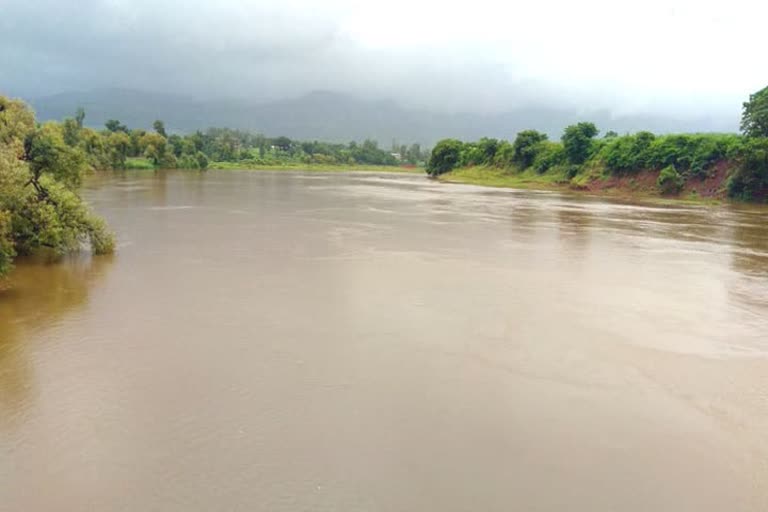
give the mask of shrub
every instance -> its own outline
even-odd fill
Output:
[[[660,174],[657,180],[657,186],[663,194],[675,194],[679,193],[685,183],[685,179],[680,175],[673,165],[669,165],[661,170]]]
[[[565,153],[569,163],[579,165],[583,164],[592,154],[592,139],[599,133],[596,127],[593,123],[585,122],[580,123],[566,127],[562,139]]]
[[[640,132],[636,134],[620,137],[614,137],[608,140],[601,149],[599,157],[605,164],[609,171],[616,173],[619,172],[632,172],[640,170],[648,165],[649,155],[649,149],[655,138],[653,134],[649,132]]]
[[[745,200],[749,200],[768,192],[768,138],[757,138],[747,140],[739,150],[737,156],[740,165],[728,181],[727,187],[729,196]]]
[[[426,171],[432,176],[436,176],[451,171],[459,165],[461,152],[464,146],[462,142],[455,139],[443,139],[436,144],[430,156]]]
[[[518,133],[513,145],[513,161],[523,169],[530,167],[534,162],[541,147],[541,143],[547,140],[547,135],[534,130],[525,130]]]
[[[536,157],[533,163],[533,168],[539,173],[544,173],[554,167],[562,164],[566,162],[565,152],[562,144],[548,141],[544,141],[539,143],[536,153]]]

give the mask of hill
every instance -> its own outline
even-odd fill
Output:
[[[447,113],[405,108],[392,101],[367,100],[336,92],[318,91],[299,97],[264,103],[230,99],[204,101],[171,94],[122,89],[99,89],[85,92],[70,92],[29,100],[40,120],[58,120],[72,115],[78,107],[83,107],[87,113],[86,124],[92,127],[101,127],[109,119],[117,119],[133,128],[150,128],[154,119],[162,119],[170,131],[186,133],[215,126],[242,129],[272,135],[285,135],[291,138],[337,142],[372,138],[387,146],[394,138],[402,143],[418,142],[428,145],[448,136],[472,141],[484,136],[511,139],[520,130],[534,128],[557,139],[565,126],[583,120],[593,121],[602,131],[613,130],[620,133],[647,130],[661,133],[682,132],[724,132],[737,130],[738,120],[702,118],[694,121],[655,116],[630,116],[616,117],[606,110],[580,112],[566,109],[531,107],[490,114],[468,113]]]

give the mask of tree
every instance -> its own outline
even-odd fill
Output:
[[[480,154],[480,163],[486,165],[492,163],[499,145],[499,141],[497,139],[482,137],[476,144],[478,150]]]
[[[745,136],[750,137],[768,137],[768,86],[753,94],[751,94],[748,102],[743,103],[743,110],[741,124],[741,129]]]
[[[431,153],[427,167],[428,174],[432,176],[436,176],[453,170],[459,163],[460,159],[460,155],[464,145],[461,141],[454,139],[443,139],[437,143]]]
[[[518,133],[513,144],[513,162],[523,169],[530,167],[533,163],[539,150],[540,143],[547,140],[547,135],[534,130],[525,130]]]
[[[76,112],[75,119],[78,129],[82,129],[84,124],[84,120],[86,116],[85,111],[82,107],[78,107],[77,111]]]
[[[572,164],[577,165],[583,164],[590,156],[592,149],[592,139],[599,133],[596,127],[593,123],[587,122],[581,122],[577,124],[569,126],[565,129],[562,139],[567,160]]]
[[[284,136],[280,136],[273,140],[273,145],[278,149],[282,151],[289,151],[291,147],[292,142],[289,138]]]
[[[120,131],[118,132],[110,133],[107,139],[108,153],[109,151],[110,166],[114,169],[121,169],[125,168],[126,160],[130,149],[131,139],[126,133]]]
[[[154,166],[160,166],[161,162],[165,160],[167,149],[167,139],[158,133],[150,133],[152,132],[143,134],[139,142],[139,145],[145,157],[149,159]]]
[[[55,123],[50,122],[35,128],[26,135],[24,142],[24,154],[23,159],[27,162],[31,175],[31,183],[41,194],[46,195],[39,185],[43,173],[53,175],[57,182],[61,183],[71,189],[75,189],[80,184],[81,176],[86,168],[86,160],[85,155],[80,149],[68,146],[64,141],[61,128]]]
[[[163,137],[167,137],[167,134],[165,129],[164,122],[160,120],[156,120],[153,124],[153,128],[155,131],[157,133]]]
[[[27,254],[45,248],[58,254],[79,249],[83,242],[88,242],[95,253],[110,252],[114,246],[114,239],[102,220],[94,215],[76,193],[81,174],[85,169],[85,157],[81,149],[69,146],[64,142],[62,126],[52,123],[36,127],[32,113],[24,103],[0,97],[0,276],[9,272],[16,254]]]
[[[63,138],[65,143],[70,146],[75,146],[79,143],[81,127],[78,124],[76,119],[67,118],[62,122]]]
[[[113,132],[122,131],[128,133],[129,131],[127,126],[121,124],[119,120],[111,119],[105,123],[105,127],[106,127],[108,131]]]
[[[414,164],[418,164],[421,160],[421,148],[419,144],[415,143],[408,147],[406,160],[410,163]]]
[[[199,169],[204,170],[208,168],[209,163],[208,159],[204,153],[199,151],[196,153],[196,157],[197,164]]]

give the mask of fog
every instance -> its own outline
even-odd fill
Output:
[[[331,90],[374,99],[392,99],[405,106],[447,111],[491,112],[527,105],[564,107],[588,110],[608,108],[618,115],[642,113],[691,117],[707,115],[737,119],[742,100],[768,82],[763,62],[763,24],[768,14],[768,3],[740,0],[727,2],[651,0],[633,5],[606,0],[527,2],[474,1],[462,2],[392,0],[381,4],[348,0],[313,1],[201,0],[81,0],[76,3],[50,0],[0,0],[0,91],[26,97],[113,86],[153,91],[168,91],[198,98],[245,98],[264,101],[300,95],[313,90]]]

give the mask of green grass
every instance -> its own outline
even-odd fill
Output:
[[[128,158],[126,161],[125,168],[132,170],[150,170],[156,168],[148,159],[144,158],[137,157],[135,158]]]
[[[292,170],[323,172],[355,172],[355,171],[424,174],[424,168],[412,168],[396,166],[368,165],[362,165],[310,164],[294,163],[279,165],[257,165],[245,163],[233,162],[212,162],[208,169],[217,170],[245,170],[260,171],[267,170],[271,171]]]

